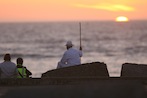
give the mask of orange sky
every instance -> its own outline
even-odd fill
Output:
[[[7,21],[63,21],[68,20],[72,21],[81,20],[116,20],[114,19],[118,16],[122,16],[122,15],[127,17],[130,19],[147,19],[146,8],[147,10],[147,0],[0,0],[0,22]]]

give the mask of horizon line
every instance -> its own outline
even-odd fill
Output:
[[[24,20],[26,21],[22,20],[10,21],[0,21],[0,23],[33,23],[46,22],[95,22],[93,21],[98,22],[98,21],[105,22],[117,22],[115,20],[111,20],[107,19],[109,20]],[[128,23],[130,21],[147,21],[147,19],[129,19]]]

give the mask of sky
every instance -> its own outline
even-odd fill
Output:
[[[0,0],[0,22],[7,21],[83,21],[88,20],[86,21],[93,20],[115,20],[116,17],[121,16],[125,16],[129,18],[131,20],[142,20],[147,19],[146,8],[147,10],[147,0]]]

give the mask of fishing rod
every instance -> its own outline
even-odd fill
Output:
[[[80,37],[79,41],[80,39],[80,50],[82,50],[82,46],[81,35],[81,23],[80,21],[79,25]]]

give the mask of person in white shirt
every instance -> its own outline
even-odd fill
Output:
[[[16,64],[12,62],[11,63],[11,58],[10,54],[5,54],[4,59],[4,63],[3,61],[0,65],[0,78],[16,78],[18,74]]]
[[[82,47],[80,47],[80,50],[75,49],[74,50],[73,45],[71,41],[67,41],[66,45],[67,51],[65,51],[63,56],[61,60],[59,61],[61,62],[58,62],[57,68],[60,68],[72,66],[81,64],[82,51]]]

